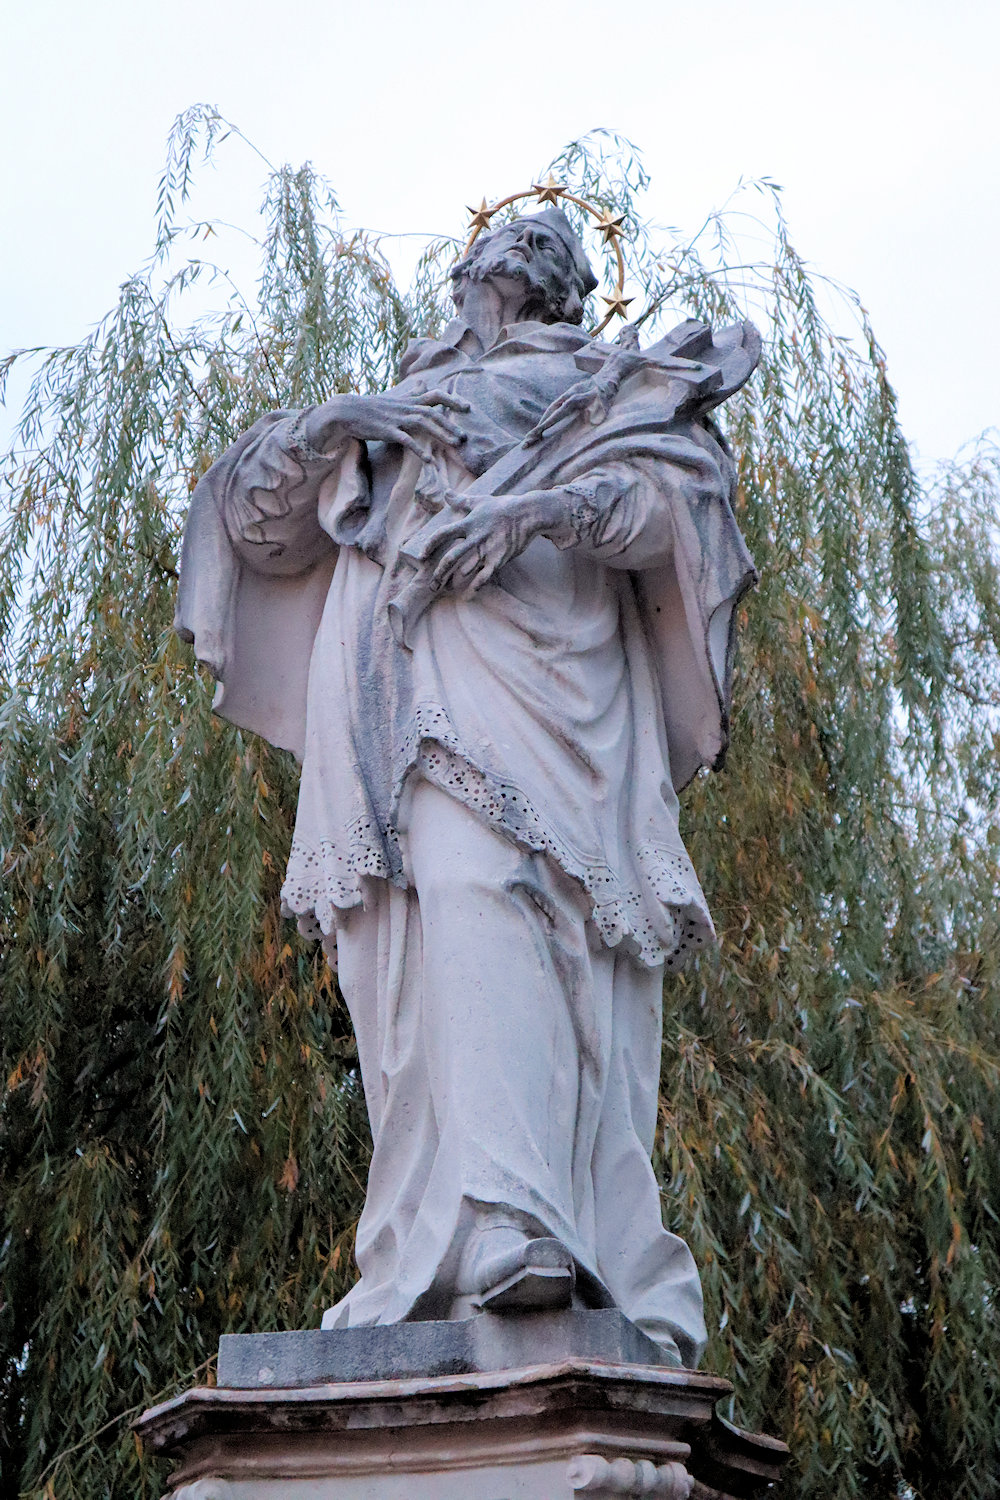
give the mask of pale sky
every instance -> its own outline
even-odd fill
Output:
[[[310,161],[334,183],[348,221],[384,230],[456,233],[465,221],[464,205],[524,187],[565,142],[599,125],[622,131],[642,148],[654,181],[644,207],[651,217],[691,232],[745,178],[767,175],[781,184],[794,241],[816,268],[855,287],[870,310],[900,396],[903,425],[924,460],[948,456],[1000,417],[1000,298],[994,245],[1000,230],[1000,7],[992,0],[712,0],[627,0],[617,5],[547,0],[326,0],[241,0],[8,0],[0,64],[0,127],[4,144],[0,197],[0,347],[75,340],[112,305],[118,285],[150,250],[155,191],[171,121],[188,104],[213,103],[273,161]],[[198,211],[247,220],[260,195],[264,168],[246,149],[231,141],[203,177]]]

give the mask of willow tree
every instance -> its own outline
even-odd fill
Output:
[[[207,1379],[221,1331],[309,1326],[349,1285],[368,1145],[353,1039],[333,975],[278,914],[297,772],[287,756],[211,717],[209,685],[171,629],[180,530],[192,486],[222,448],[264,412],[388,385],[406,339],[441,324],[451,240],[429,245],[410,290],[401,290],[377,239],[345,229],[334,197],[309,167],[271,172],[258,231],[260,279],[243,289],[189,253],[179,216],[199,148],[217,145],[224,122],[198,109],[177,121],[163,178],[155,253],[96,331],[77,346],[18,354],[35,372],[5,476],[0,579],[3,643],[0,821],[2,852],[0,1439],[4,1493],[91,1500],[160,1493],[130,1434],[129,1415],[183,1385]],[[659,1162],[667,1220],[684,1234],[703,1269],[712,1339],[706,1364],[736,1381],[735,1419],[785,1435],[795,1456],[784,1494],[807,1497],[996,1496],[1000,1167],[998,855],[998,459],[989,447],[922,482],[911,464],[881,352],[859,306],[808,275],[767,185],[758,201],[774,241],[763,260],[734,237],[740,215],[715,215],[687,242],[640,221],[644,169],[627,143],[598,134],[568,148],[552,169],[581,195],[622,213],[644,338],[686,315],[757,318],[767,346],[759,374],[726,410],[740,473],[738,513],[763,578],[742,609],[733,745],[725,773],[695,782],[684,797],[685,835],[715,912],[721,947],[667,987]]]

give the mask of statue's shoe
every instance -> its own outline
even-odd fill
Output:
[[[566,1247],[556,1238],[530,1239],[480,1260],[475,1267],[479,1290],[476,1300],[485,1312],[518,1312],[559,1310],[571,1306],[576,1277],[573,1259]]]

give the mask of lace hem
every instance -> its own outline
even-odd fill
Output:
[[[505,838],[534,851],[547,853],[586,890],[592,902],[592,920],[608,948],[622,946],[649,967],[662,962],[674,972],[715,935],[692,863],[684,852],[653,843],[642,844],[634,855],[646,892],[625,887],[610,865],[581,856],[548,828],[520,788],[475,766],[462,750],[445,711],[436,705],[423,705],[416,711],[413,729],[403,744],[390,824],[383,832],[371,817],[356,818],[347,831],[346,851],[328,838],[309,843],[296,834],[282,891],[282,913],[297,919],[300,932],[309,938],[329,938],[335,931],[335,911],[348,909],[362,902],[361,877],[386,878],[404,884],[396,815],[408,778],[415,773],[451,795],[496,827]],[[672,925],[669,937],[655,928],[646,910],[650,896]]]
[[[401,883],[402,862],[397,831],[391,827],[382,833],[373,817],[361,816],[348,825],[346,841],[342,844],[326,838],[309,843],[297,833],[293,839],[287,870],[281,893],[282,916],[295,919],[302,936],[317,940],[335,935],[335,911],[349,909],[362,903],[362,877],[391,879]]]

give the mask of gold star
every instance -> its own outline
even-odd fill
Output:
[[[557,199],[567,191],[565,185],[558,184],[554,176],[550,173],[547,180],[544,184],[532,184],[532,190],[537,196],[540,203],[548,202],[554,205],[557,203]]]
[[[621,290],[616,290],[615,294],[611,297],[602,296],[602,300],[608,304],[608,312],[610,316],[616,314],[626,320],[627,316],[626,309],[635,298],[624,298]]]
[[[484,197],[479,208],[475,209],[471,206],[467,206],[467,211],[472,215],[469,228],[477,230],[489,228],[490,220],[496,210],[490,210]]]
[[[614,216],[610,210],[606,210],[594,227],[603,233],[605,243],[611,243],[616,236],[621,234],[624,221],[624,215]]]

